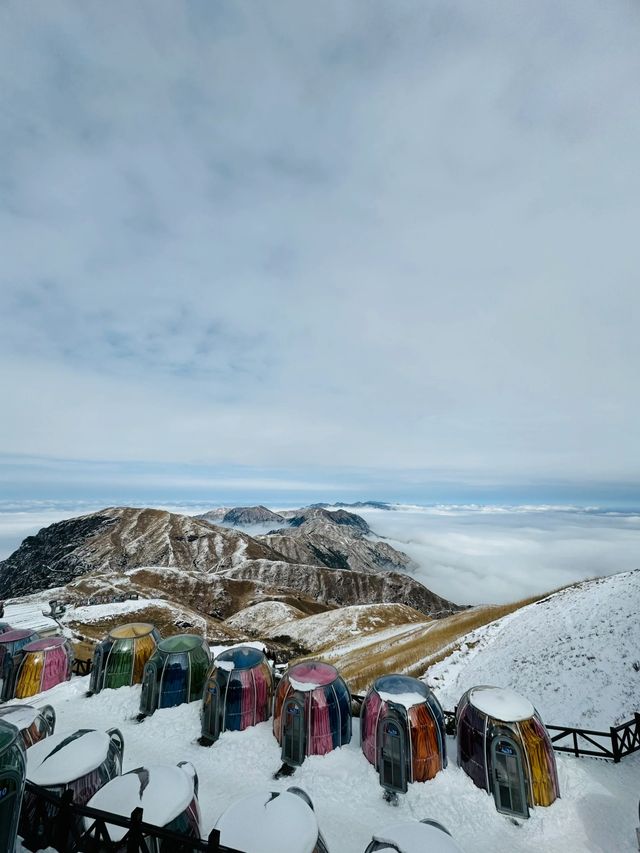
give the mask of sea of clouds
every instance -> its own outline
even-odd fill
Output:
[[[640,567],[640,513],[570,507],[540,506],[453,506],[419,507],[401,506],[392,511],[362,509],[358,511],[368,522],[375,533],[388,539],[390,544],[411,556],[416,563],[415,576],[433,591],[459,603],[507,602],[550,590],[580,580]]]
[[[640,568],[640,511],[621,511],[593,508],[547,506],[501,506],[471,505],[412,506],[396,505],[390,511],[362,508],[356,511],[365,518],[377,537],[384,537],[393,546],[405,552],[415,561],[414,576],[435,592],[458,603],[508,602],[551,590],[582,579]],[[101,509],[100,505],[72,503],[36,502],[14,503],[0,503],[0,560],[9,555],[25,537],[56,521]],[[160,508],[192,515],[212,509],[211,504],[193,503],[155,504]]]

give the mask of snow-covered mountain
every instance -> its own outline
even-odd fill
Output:
[[[588,581],[566,588],[470,633],[460,639],[454,652],[429,670],[427,679],[445,706],[452,709],[465,689],[480,684],[508,686],[529,697],[548,723],[602,730],[630,719],[640,706],[640,570]]]

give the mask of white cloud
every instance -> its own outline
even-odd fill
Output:
[[[637,479],[640,474],[631,424],[640,416],[636,387],[638,290],[635,279],[640,257],[635,231],[640,193],[639,10],[623,0],[524,4],[502,2],[404,3],[392,10],[384,3],[278,4],[83,4],[53,0],[46,4],[6,3],[0,11],[0,112],[6,125],[0,152],[0,225],[4,239],[0,347],[3,375],[2,445],[5,452],[83,459],[157,460],[265,466],[344,465],[370,469],[425,468],[500,475]]]
[[[640,515],[636,513],[613,512],[553,507],[449,507],[443,508],[404,508],[396,512],[369,510],[357,510],[369,523],[375,533],[389,538],[391,544],[409,554],[420,565],[414,575],[430,589],[459,603],[504,603],[546,592],[579,580],[640,568]]]

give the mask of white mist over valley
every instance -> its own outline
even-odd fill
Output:
[[[510,602],[545,592],[582,580],[640,568],[640,511],[554,506],[441,505],[427,506],[394,504],[387,510],[359,506],[354,510],[368,522],[374,534],[410,556],[415,564],[410,573],[437,594],[459,603],[470,604]],[[0,503],[0,559],[4,559],[17,548],[24,538],[57,521],[99,510],[104,506],[98,503]],[[215,503],[168,502],[150,504],[179,514],[198,515],[211,509]],[[266,534],[272,527],[268,524],[243,527],[252,535]],[[287,509],[275,501],[270,507],[276,509]]]

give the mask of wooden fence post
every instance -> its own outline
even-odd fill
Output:
[[[620,745],[617,733],[615,727],[610,727],[610,732],[612,747],[612,751],[614,763],[619,763],[621,758],[620,749]]]
[[[143,809],[137,806],[132,812],[130,816],[131,826],[128,833],[127,842],[127,853],[138,853],[142,849],[142,844],[143,838],[140,826],[143,816]]]
[[[63,791],[60,800],[60,804],[57,816],[53,823],[54,829],[52,841],[46,841],[61,850],[67,850],[70,844],[72,827],[74,816],[72,809],[73,803],[73,791],[68,788]]]
[[[217,828],[213,828],[210,833],[208,837],[208,845],[207,847],[208,853],[217,853],[220,849],[220,832]]]

